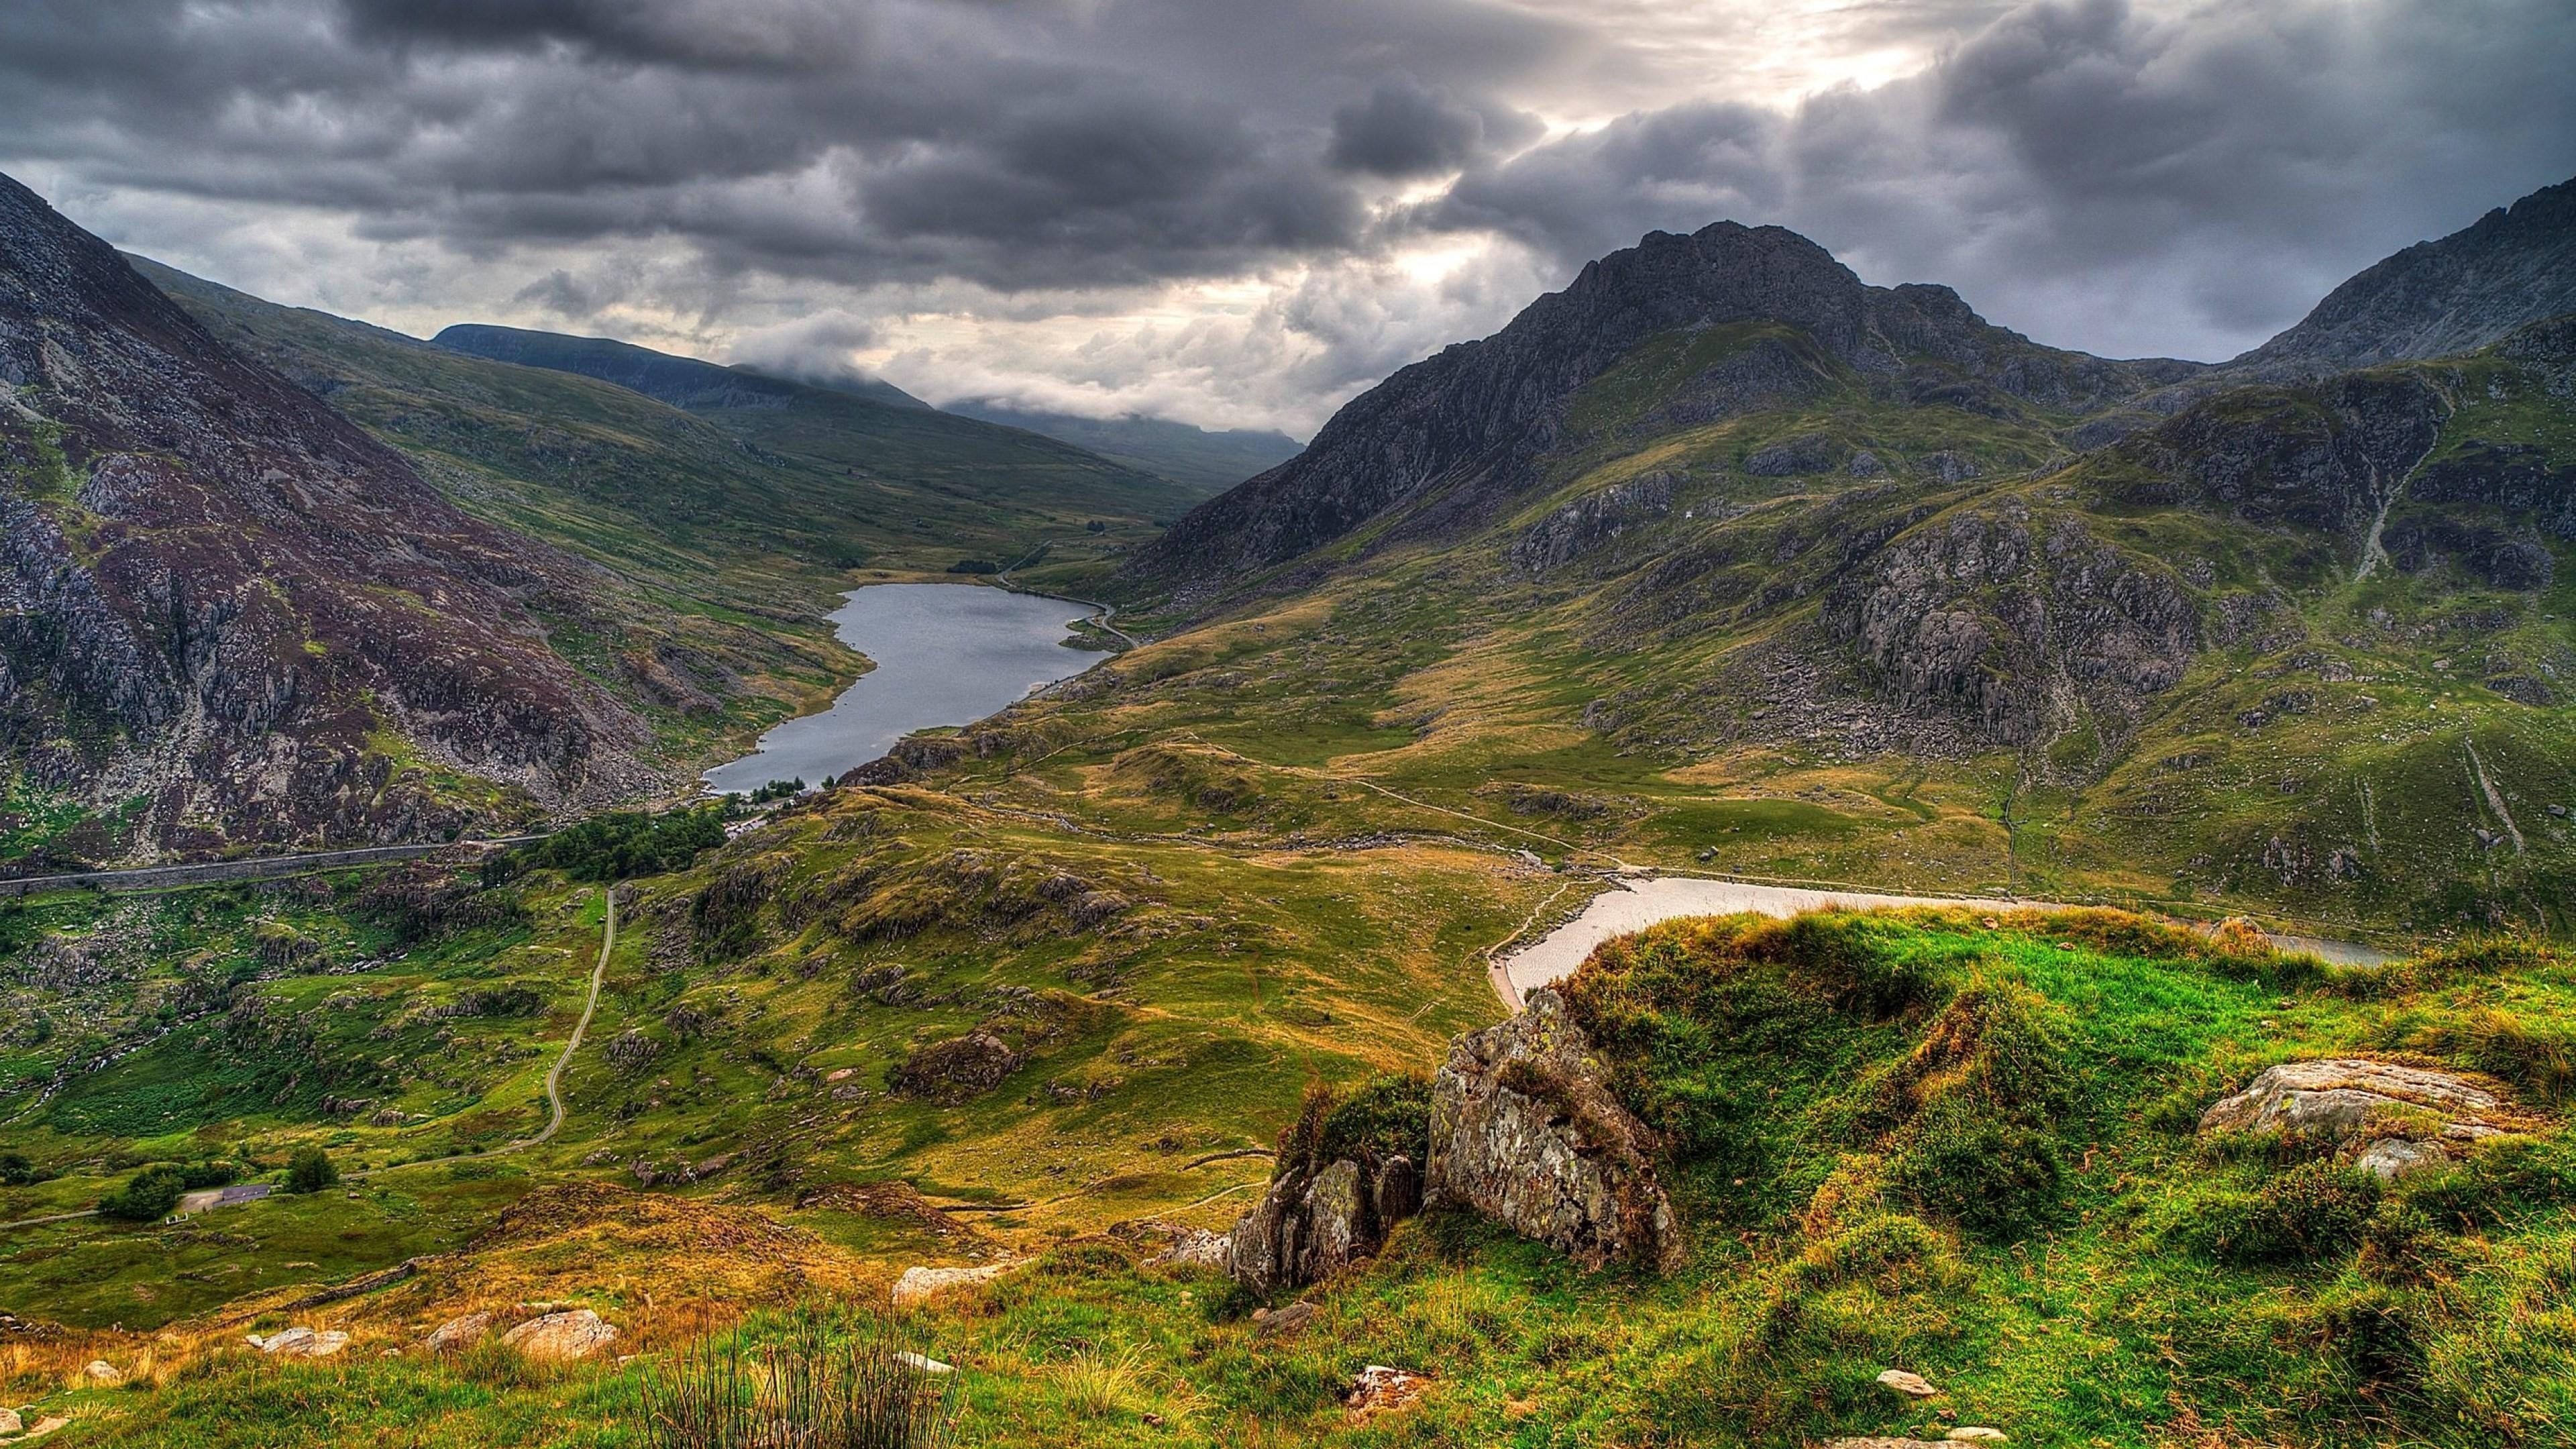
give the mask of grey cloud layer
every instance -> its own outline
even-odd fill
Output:
[[[1851,48],[1948,42],[1928,69],[1873,90],[1829,89],[1785,109],[1744,99],[1780,11],[1752,0],[1626,0],[1549,12],[1504,0],[1272,0],[1256,5],[1176,0],[239,0],[18,0],[0,9],[0,168],[33,167],[122,196],[188,195],[250,215],[442,248],[489,264],[491,291],[451,298],[456,315],[639,307],[715,329],[751,294],[768,309],[734,330],[837,348],[925,308],[1111,310],[1181,282],[1286,281],[1240,325],[1096,347],[1068,387],[1153,391],[1196,376],[1253,422],[1325,405],[1288,389],[1349,390],[1375,369],[1502,320],[1538,286],[1652,228],[1773,220],[1813,234],[1873,280],[1947,280],[1992,316],[2054,342],[2109,352],[2220,355],[2261,339],[2355,266],[2576,170],[2576,8],[2558,0],[2241,0],[1848,6],[1806,43]],[[1386,270],[1406,249],[1495,237],[1467,274],[1425,287]],[[1602,121],[1544,139],[1534,113]],[[802,298],[832,326],[787,327]]]

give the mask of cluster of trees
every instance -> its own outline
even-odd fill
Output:
[[[121,1188],[101,1199],[97,1208],[103,1217],[133,1222],[155,1222],[171,1214],[187,1192],[231,1184],[239,1179],[244,1164],[224,1160],[198,1163],[156,1163],[143,1168]],[[305,1147],[291,1154],[282,1183],[289,1193],[315,1193],[340,1182],[339,1170],[321,1147]]]
[[[609,882],[688,869],[701,852],[724,844],[725,803],[718,802],[663,813],[617,812],[590,818],[510,855],[524,867],[561,869],[571,880]]]

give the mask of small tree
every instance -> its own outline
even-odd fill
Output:
[[[285,1180],[285,1189],[291,1193],[311,1193],[321,1191],[340,1182],[340,1173],[320,1147],[308,1147],[297,1150],[290,1159]]]

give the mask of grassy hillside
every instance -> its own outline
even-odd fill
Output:
[[[1628,1102],[1661,1130],[1691,1250],[1671,1274],[1581,1273],[1556,1256],[1451,1214],[1406,1224],[1378,1262],[1308,1292],[1317,1316],[1291,1336],[1262,1331],[1248,1299],[1205,1270],[1144,1266],[1163,1222],[1223,1218],[1232,1202],[1191,1203],[1261,1161],[1102,1174],[1103,1155],[1192,1157],[1282,1120],[1301,1040],[1347,1040],[1384,1067],[1428,1069],[1434,1050],[1382,1025],[1363,924],[1338,1031],[1237,999],[1221,1026],[1143,968],[1084,1007],[1120,1016],[1105,1060],[1079,1011],[988,1097],[937,1113],[868,1091],[826,1107],[835,1068],[795,1001],[855,982],[837,962],[802,984],[758,968],[682,972],[671,1000],[714,1013],[695,1046],[671,1044],[672,1005],[639,1026],[662,1053],[576,1077],[577,1121],[624,1097],[613,1117],[646,1125],[675,1105],[709,1125],[780,1112],[827,1141],[771,1182],[759,1158],[693,1186],[637,1188],[624,1145],[512,1160],[405,1168],[337,1193],[230,1208],[181,1228],[36,1230],[5,1261],[14,1303],[36,1282],[120,1272],[149,1293],[86,1291],[84,1314],[171,1327],[27,1341],[12,1349],[7,1394],[74,1417],[61,1443],[224,1444],[228,1423],[350,1442],[640,1444],[646,1379],[709,1330],[786,1338],[796,1311],[821,1312],[831,1333],[885,1334],[956,1364],[960,1441],[981,1444],[1808,1444],[1831,1436],[1999,1425],[2019,1444],[2547,1444],[2576,1413],[2576,1322],[2565,1312],[2576,1168],[2563,1131],[2572,976],[2561,954],[2522,945],[2437,954],[2366,976],[2264,952],[2229,952],[2126,916],[1915,914],[1674,923],[1602,950],[1572,987]],[[2392,1186],[2192,1130],[2201,1110],[2271,1062],[2359,1052],[2492,1074],[2531,1129],[2489,1141],[2458,1167]],[[463,1308],[544,1301],[598,1308],[637,1361],[547,1369],[493,1349],[441,1360],[410,1345]],[[1027,1255],[1029,1265],[894,1320],[876,1305],[899,1266]],[[293,1321],[353,1332],[353,1356],[318,1366],[260,1360],[237,1337]],[[1394,1415],[1353,1415],[1339,1395],[1370,1362],[1430,1373],[1429,1397]],[[321,1306],[281,1306],[363,1266],[352,1239],[376,1256],[452,1248],[387,1286]],[[903,855],[847,899],[873,920],[909,897]],[[937,1018],[955,976],[930,966],[919,1004],[838,1009]],[[885,852],[854,823],[894,807],[874,797],[830,818],[861,858]],[[1010,944],[1007,874],[975,910],[1005,960]],[[1918,1405],[1871,1382],[1890,1366],[1926,1375],[1943,1396]],[[137,1375],[116,1390],[63,1387],[95,1355]],[[986,1213],[950,1174],[971,1162],[996,1201],[1059,1200]],[[1257,1047],[1242,1071],[1209,1070],[1220,1037]],[[899,1185],[879,1174],[905,1155],[946,1166]],[[940,961],[941,920],[913,959]],[[1152,872],[1180,898],[1180,859]],[[862,923],[809,929],[800,949]],[[1121,1083],[1090,1099],[1110,1060]],[[687,1154],[735,1141],[720,1127]]]
[[[1448,502],[1437,489],[1316,555],[1246,581],[1215,623],[1145,619],[1173,634],[1043,713],[1056,776],[1163,731],[1193,729],[1263,770],[1301,767],[1315,730],[1379,741],[1353,768],[1378,783],[1502,824],[1552,810],[1549,827],[1636,862],[1889,887],[1998,887],[2198,913],[2252,907],[2352,934],[2458,931],[2517,924],[2564,932],[2576,890],[2576,772],[2569,681],[2576,680],[2576,548],[2551,493],[2576,465],[2555,353],[2403,366],[2334,385],[2230,393],[2127,443],[2075,454],[2076,416],[1891,400],[1810,348],[1811,401],[1676,427],[1665,402],[1715,355],[1784,344],[1784,328],[1715,329],[1651,341],[1582,392],[1536,486],[1496,525],[1459,540],[1418,541]],[[2371,390],[2423,403],[2427,441],[2384,473],[2307,472],[2399,407]],[[2334,485],[2387,476],[2387,508]],[[1528,790],[1583,798],[1536,807]]]
[[[795,406],[682,411],[613,384],[545,368],[495,363],[310,310],[281,307],[142,261],[146,273],[223,337],[276,365],[417,461],[466,502],[533,534],[659,581],[708,589],[707,570],[725,596],[761,606],[806,599],[853,567],[940,572],[963,557],[1016,557],[1052,537],[1073,555],[1145,537],[1150,516],[1179,504],[1176,487],[1027,433],[794,384]]]

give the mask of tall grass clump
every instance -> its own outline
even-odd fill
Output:
[[[655,1449],[944,1449],[953,1442],[955,1407],[949,1374],[929,1372],[918,1355],[908,1356],[874,1323],[837,1324],[817,1315],[799,1315],[773,1336],[758,1339],[746,1329],[698,1340],[665,1364],[646,1369],[639,1396],[643,1441]]]

